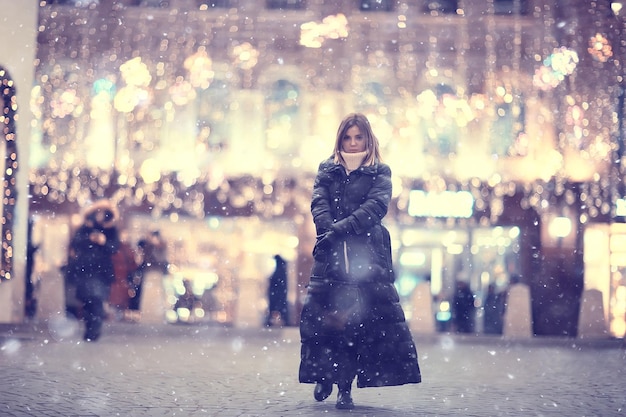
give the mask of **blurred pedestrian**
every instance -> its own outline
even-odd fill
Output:
[[[36,315],[38,306],[38,301],[35,292],[37,286],[33,276],[35,261],[35,256],[40,246],[34,244],[32,235],[33,233],[34,222],[32,218],[29,217],[27,229],[27,239],[25,276],[25,318],[30,319],[34,319]]]
[[[453,317],[457,334],[458,333],[471,333],[474,331],[475,305],[474,295],[471,290],[467,281],[457,281],[455,293],[453,297]]]
[[[118,250],[112,256],[114,270],[115,280],[112,285],[109,300],[109,304],[112,308],[116,320],[122,320],[127,318],[131,295],[131,283],[138,267],[135,251],[128,241],[127,233],[123,230],[120,234],[120,242]]]
[[[166,312],[166,303],[164,285],[164,277],[168,272],[169,263],[167,259],[167,245],[159,230],[154,230],[138,244],[142,249],[142,262],[139,268],[139,272],[141,276],[140,283],[141,287],[139,301],[141,320],[143,322],[159,323],[164,321]]]
[[[392,192],[391,169],[381,161],[378,142],[366,117],[361,114],[350,114],[344,118],[339,127],[332,156],[320,163],[312,194],[311,210],[317,233],[317,239],[313,251],[314,263],[300,322],[301,346],[300,383],[315,383],[314,398],[321,402],[330,395],[335,383],[338,387],[336,409],[354,409],[351,388],[355,377],[359,388],[389,386],[422,382],[415,345],[404,315],[394,283],[390,235],[381,222],[387,212]]]
[[[485,296],[484,305],[484,321],[483,325],[485,334],[502,334],[503,328],[503,320],[505,305],[504,300],[505,298],[502,292],[497,292],[495,284],[492,283],[488,285],[487,295]]]
[[[128,289],[129,297],[127,313],[127,319],[131,321],[139,321],[140,317],[140,308],[142,292],[142,282],[143,278],[142,267],[143,263],[140,262],[138,267],[128,278]],[[138,258],[143,259],[143,245],[144,243],[141,239],[138,243]]]
[[[143,246],[143,260],[142,269],[147,270],[157,270],[161,272],[161,274],[167,274],[169,263],[167,259],[167,245],[164,239],[163,239],[159,230],[152,230],[147,237],[143,239],[142,248]]]
[[[118,232],[116,226],[119,217],[116,208],[107,200],[100,200],[92,205],[85,211],[84,220],[71,239],[68,269],[76,286],[76,297],[83,302],[83,319],[85,323],[84,341],[95,341],[99,339],[105,314],[104,303],[108,300],[110,293],[110,287],[114,280],[114,273],[112,255],[118,250],[119,244]]]
[[[276,264],[275,269],[269,279],[268,292],[268,302],[269,300],[268,312],[265,323],[267,327],[277,324],[280,324],[285,326],[289,324],[288,304],[287,299],[288,289],[287,262],[277,253],[274,257]]]

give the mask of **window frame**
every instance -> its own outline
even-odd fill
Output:
[[[426,13],[433,14],[456,15],[459,8],[459,4],[458,0],[425,0],[423,7],[423,11]],[[431,5],[436,5],[439,7],[431,7]]]
[[[266,9],[273,10],[300,10],[304,11],[307,7],[306,0],[266,0],[266,6],[265,4]]]
[[[359,0],[358,8],[362,12],[391,12],[395,10],[397,5],[397,0]]]

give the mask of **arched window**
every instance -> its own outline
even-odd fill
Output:
[[[200,91],[198,98],[197,140],[201,144],[206,145],[210,152],[218,152],[223,150],[229,146],[229,134],[227,121],[230,104],[230,91],[226,82],[222,80],[213,80],[208,88]]]
[[[36,118],[39,122],[37,127],[40,131],[40,140],[31,142],[31,156],[30,160],[32,168],[43,168],[51,166],[61,166],[88,165],[87,158],[89,144],[98,144],[98,140],[88,141],[90,121],[100,120],[102,109],[96,106],[92,109],[96,111],[91,118],[92,107],[96,103],[100,103],[105,107],[110,104],[109,98],[103,101],[99,100],[100,94],[106,94],[89,86],[82,78],[75,66],[68,60],[60,60],[53,64],[43,64],[36,69],[36,77],[38,84],[33,88],[31,105]],[[100,145],[113,147],[113,143],[110,141],[100,142]],[[103,131],[95,131],[99,134],[107,133]],[[95,102],[90,101],[90,96]]]
[[[360,90],[355,97],[355,110],[367,116],[380,142],[381,150],[386,148],[392,135],[393,128],[389,120],[389,110],[391,106],[390,100],[391,96],[391,87],[380,82],[372,81],[363,84]]]
[[[298,135],[297,128],[300,109],[300,90],[299,86],[285,79],[281,79],[276,81],[272,84],[266,97],[267,115],[266,142],[266,146],[270,152],[285,155],[291,154],[295,151],[297,143],[293,138]]]
[[[381,105],[386,105],[386,101],[385,86],[379,82],[369,82],[364,84],[361,93],[357,96],[356,103],[356,108],[363,113],[368,113],[369,111],[376,110]]]
[[[523,100],[521,94],[519,99],[515,102],[501,101],[495,103],[495,114],[491,129],[491,154],[501,156],[514,156],[524,152],[522,149],[518,149],[517,143],[524,131],[525,123],[525,109]]]
[[[446,83],[439,83],[431,88],[423,91],[417,96],[417,110],[420,117],[421,130],[424,137],[424,149],[426,153],[445,157],[450,154],[456,154],[460,132],[459,127],[466,124],[465,116],[463,109],[466,103],[463,99],[458,97],[454,88]]]

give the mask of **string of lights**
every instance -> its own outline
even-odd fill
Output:
[[[16,91],[13,80],[10,75],[4,68],[0,67],[0,83],[2,102],[2,112],[0,116],[0,122],[4,139],[5,153],[2,189],[2,204],[3,208],[1,220],[2,224],[2,253],[0,269],[0,279],[12,279],[13,259],[13,230],[15,207],[17,196],[16,178],[18,166],[16,134],[17,104]]]

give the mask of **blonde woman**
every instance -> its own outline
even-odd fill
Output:
[[[382,162],[378,142],[366,117],[359,113],[346,116],[339,126],[332,156],[320,163],[312,194],[311,210],[317,233],[317,240],[313,251],[314,263],[300,322],[301,356],[299,379],[301,383],[315,383],[314,398],[323,402],[332,392],[334,384],[338,387],[336,409],[354,409],[351,388],[355,377],[359,388],[389,386],[422,382],[416,349],[395,289],[389,233],[382,223],[391,199],[392,189],[390,167]]]

